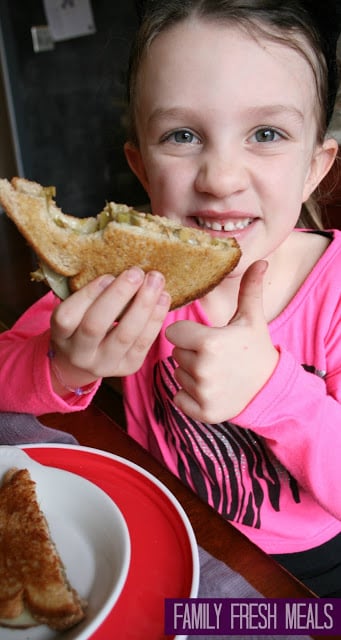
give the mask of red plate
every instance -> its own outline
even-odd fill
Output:
[[[79,446],[51,445],[24,445],[23,449],[37,462],[76,473],[91,481],[104,490],[115,502],[125,518],[131,538],[131,562],[126,582],[120,597],[110,614],[92,636],[91,640],[107,640],[114,637],[123,640],[162,640],[171,637],[164,634],[164,598],[196,597],[199,580],[199,569],[198,552],[192,528],[186,515],[181,506],[168,489],[153,476],[140,467],[122,458],[100,450]]]

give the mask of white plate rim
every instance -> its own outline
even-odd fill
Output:
[[[173,493],[169,490],[167,486],[151,473],[139,465],[126,458],[101,449],[80,445],[57,443],[34,443],[28,444],[18,445],[22,448],[29,449],[46,448],[51,449],[62,449],[66,448],[71,450],[87,452],[111,459],[131,468],[138,472],[147,478],[161,490],[167,497],[177,511],[185,527],[189,540],[191,549],[193,570],[192,577],[192,585],[188,598],[194,598],[198,596],[200,576],[200,572],[199,549],[191,523],[184,509]],[[176,635],[173,640],[187,640],[188,634],[184,635]]]

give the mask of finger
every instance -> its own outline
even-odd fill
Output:
[[[174,395],[174,404],[186,415],[190,417],[195,420],[202,420],[202,410],[200,404],[190,395],[183,389],[181,389]]]
[[[166,328],[166,337],[171,343],[177,347],[191,351],[198,351],[202,343],[203,339],[207,331],[207,327],[195,322],[187,320],[183,320],[174,323]]]
[[[174,347],[172,352],[172,356],[179,367],[191,375],[195,376],[196,370],[196,364],[198,360],[196,357],[198,352],[182,348]]]
[[[197,400],[197,384],[194,378],[187,372],[181,367],[177,367],[174,372],[174,377],[176,381],[183,390],[194,399]]]
[[[116,342],[121,346],[121,355],[126,352],[135,350],[138,352],[145,352],[151,345],[160,330],[160,327],[169,309],[171,299],[168,293],[163,290],[163,280],[159,280],[159,285],[156,283],[148,283],[148,278],[136,296],[134,302],[127,310],[117,326],[113,330]]]
[[[130,345],[140,333],[143,328],[148,321],[156,304],[157,304],[164,286],[164,278],[160,272],[148,272],[143,283],[143,284],[135,295],[133,303],[127,306],[121,319],[115,330],[118,339]]]
[[[131,351],[139,360],[143,359],[147,352],[150,348],[159,333],[164,320],[169,310],[171,299],[170,295],[166,292],[163,292],[160,296],[157,303],[153,309],[145,324],[131,347]]]
[[[244,321],[249,322],[259,318],[264,318],[263,301],[263,278],[269,264],[264,260],[259,260],[251,265],[244,274],[241,281],[238,300],[237,311],[229,323],[229,325],[234,324],[240,324]]]
[[[144,330],[144,336],[141,342],[140,336],[135,342],[135,347],[139,350],[144,349],[144,343],[147,342],[147,349],[153,343],[160,330],[160,328],[169,310],[171,302],[171,297],[165,290],[161,294],[149,319]]]
[[[62,302],[56,309],[51,320],[52,331],[56,331],[61,339],[68,339],[78,330],[86,335],[102,334],[110,328],[113,322],[141,285],[145,276],[141,269],[133,267],[116,278],[108,274],[97,278]]]
[[[106,336],[104,343],[104,348],[106,353],[112,353],[112,360],[116,362],[116,375],[122,376],[130,374],[136,371],[141,366],[146,354],[155,340],[160,330],[164,320],[169,310],[171,298],[168,293],[163,291],[156,303],[151,310],[143,325],[141,323],[141,315],[138,316],[139,322],[134,321],[133,308],[125,315],[124,319]]]

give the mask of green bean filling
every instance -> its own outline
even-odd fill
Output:
[[[121,205],[112,203],[108,203],[102,212],[99,213],[96,217],[78,218],[61,213],[54,213],[54,223],[61,228],[67,228],[76,233],[81,234],[88,234],[103,230],[111,221],[130,226],[149,229],[147,230],[184,242],[195,245],[203,245],[220,246],[227,241],[212,237],[208,234],[189,227],[173,224],[165,218],[165,224],[158,216],[156,220],[152,213],[141,213],[134,210],[125,205]],[[54,194],[53,188],[44,188],[44,193],[48,208]]]

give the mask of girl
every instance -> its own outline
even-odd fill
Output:
[[[172,0],[149,4],[133,49],[130,68],[130,136],[125,148],[128,163],[148,193],[153,211],[186,225],[203,228],[213,236],[235,235],[242,249],[242,258],[233,272],[205,298],[168,314],[169,298],[160,273],[143,274],[135,267],[114,280],[109,275],[98,279],[59,305],[51,292],[24,315],[10,332],[1,336],[2,410],[43,412],[79,410],[90,401],[102,376],[123,376],[128,432],[266,552],[273,555],[319,595],[341,597],[340,400],[341,396],[339,276],[341,263],[341,232],[322,232],[310,197],[335,160],[337,142],[325,135],[336,89],[335,57],[304,2],[260,0]],[[15,378],[22,391],[18,399],[7,382]]]

